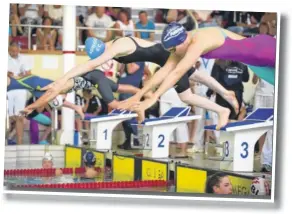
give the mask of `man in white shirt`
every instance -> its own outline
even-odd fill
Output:
[[[96,7],[95,9],[95,13],[92,14],[88,16],[88,18],[86,22],[86,26],[94,28],[110,28],[113,26],[114,22],[113,22],[111,17],[105,14],[105,7]],[[107,30],[99,29],[97,30],[89,29],[89,36],[92,37],[97,37],[97,38],[102,40],[105,42],[110,41],[112,38],[112,32],[111,30]]]
[[[258,84],[256,88],[254,102],[254,110],[261,107],[273,108],[274,106],[274,86],[263,80],[258,78],[255,74],[253,78],[253,82],[255,85],[258,81]],[[266,135],[263,135],[259,140],[259,153],[256,157],[261,157],[262,171],[265,172],[271,172],[272,168],[272,153],[273,135],[273,131],[269,130]]]
[[[12,90],[8,92],[7,91],[8,107],[8,114],[11,120],[16,122],[16,126],[17,144],[22,144],[23,133],[24,125],[24,118],[21,116],[19,116],[21,110],[23,110],[30,95],[30,93],[26,90],[20,89],[22,90]],[[31,74],[31,70],[27,65],[23,57],[19,52],[19,48],[17,44],[18,43],[12,42],[9,47],[8,66],[8,76],[15,78],[23,77],[27,76]],[[8,141],[12,139],[12,135],[8,136]]]

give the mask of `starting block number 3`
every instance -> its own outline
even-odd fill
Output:
[[[161,134],[158,136],[159,141],[160,140],[158,144],[159,149],[160,148],[164,148],[164,143],[163,145],[165,138],[165,136]]]
[[[247,142],[243,142],[241,145],[242,149],[242,153],[241,151],[240,155],[243,159],[247,158],[249,154],[248,150],[249,146]],[[227,140],[225,143],[225,156],[228,157],[229,155],[229,143]]]

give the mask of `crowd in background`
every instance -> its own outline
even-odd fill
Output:
[[[259,33],[260,29],[271,35],[276,35],[276,13],[250,12],[210,11],[163,9],[140,9],[116,7],[76,6],[76,22],[78,27],[99,28],[97,29],[80,29],[77,33],[77,45],[83,45],[88,36],[98,37],[104,41],[108,41],[117,37],[130,35],[149,40],[159,42],[159,34],[155,34],[155,30],[159,29],[165,24],[175,21],[182,23],[187,30],[190,30],[197,27],[201,28],[211,26],[219,26],[240,34],[251,36]],[[25,4],[11,4],[10,13],[9,41],[13,40],[19,42],[22,49],[55,50],[62,50],[63,36],[62,22],[64,13],[62,5],[47,5]],[[31,47],[28,47],[28,37],[31,37]],[[18,26],[21,25],[34,25],[30,29],[26,26]],[[42,24],[42,28],[37,26]],[[192,20],[195,19],[196,23]]]
[[[85,26],[99,29],[80,30],[77,35],[79,44],[84,44],[85,39],[89,36],[96,37],[106,42],[114,38],[130,35],[153,41],[159,41],[154,31],[158,26],[175,21],[182,23],[188,31],[195,28],[198,23],[199,28],[211,26],[220,26],[242,35],[251,36],[258,34],[267,34],[271,36],[276,36],[276,14],[270,13],[215,11],[194,11],[167,9],[148,9],[136,11],[137,17],[133,15],[135,9],[127,8],[76,6],[76,18],[77,26]],[[54,50],[62,48],[62,38],[63,32],[62,28],[51,28],[37,27],[37,25],[54,26],[63,26],[63,5],[35,5],[11,4],[10,16],[9,41],[20,42],[27,42],[25,38],[32,37],[32,44],[38,50]],[[247,82],[252,79],[253,84],[257,84],[253,103],[254,107],[273,107],[274,89],[271,85],[255,76],[250,76],[246,66],[240,63],[221,60],[216,60],[210,74],[227,89],[235,91],[237,97],[240,101],[241,111],[236,115],[232,107],[218,95],[206,87],[190,80],[194,93],[207,97],[220,105],[230,108],[232,112],[229,120],[241,120],[247,115],[248,107],[243,98],[244,87],[242,82]],[[218,133],[212,133],[204,131],[204,125],[216,123],[216,115],[203,109],[195,108],[192,113],[203,115],[203,119],[196,123],[191,123],[177,129],[173,136],[172,142],[177,143],[179,151],[175,156],[181,158],[188,157],[188,153],[193,152],[199,153],[204,152],[206,143],[218,140]],[[142,82],[138,82],[137,87],[141,87],[153,74],[149,71],[148,64],[144,62],[137,62],[124,65],[119,63],[117,78],[120,83],[134,85],[136,80],[142,77]],[[76,94],[76,105],[82,106],[84,113],[92,116],[106,114],[110,111],[96,91],[96,89],[82,91]],[[11,46],[9,50],[8,74],[23,77],[31,74],[31,70],[18,52],[28,46],[23,44],[18,47]],[[158,117],[174,106],[186,106],[179,98],[173,87],[161,97],[160,101],[146,112],[149,117]],[[272,133],[268,132],[267,136],[263,136],[259,141],[258,156],[266,152],[262,161],[263,170],[271,171],[271,157]],[[23,137],[24,118],[16,118],[8,139],[12,142],[16,134],[18,145],[23,143]],[[122,124],[125,132],[125,142],[118,147],[122,149],[131,149],[131,143],[139,146],[139,139],[134,137],[133,141],[130,124],[126,122]],[[78,132],[83,129],[89,129],[89,124],[82,121],[76,115],[76,131]],[[31,143],[37,144],[42,141],[48,140],[48,132],[45,136],[34,140],[31,139]],[[119,100],[124,100],[132,95],[126,94],[119,94]],[[200,60],[195,65],[198,70],[205,69]],[[14,26],[20,24],[33,25],[31,32],[26,26]],[[235,69],[238,76],[231,78],[230,75]],[[17,116],[17,112],[13,111],[8,116],[13,117]],[[138,32],[134,29],[153,30],[146,32]],[[37,128],[33,129],[31,124],[31,132],[39,132]],[[188,149],[189,142],[193,144],[192,148]],[[61,111],[59,111],[59,120],[61,120]],[[22,100],[16,100],[12,102],[22,102]],[[19,105],[24,107],[27,103]],[[51,110],[43,110],[49,113]],[[193,21],[194,17],[197,23]],[[108,30],[110,28],[117,30]]]

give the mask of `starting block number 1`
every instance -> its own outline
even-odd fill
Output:
[[[164,148],[164,144],[163,144],[165,137],[165,136],[161,134],[157,137],[160,139],[161,139],[161,140],[158,145],[159,148]]]
[[[104,132],[103,132],[105,135],[105,140],[107,140],[107,130],[106,128]]]

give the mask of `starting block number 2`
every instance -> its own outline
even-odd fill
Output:
[[[165,137],[165,136],[161,134],[158,136],[158,139],[161,139],[158,144],[159,149],[160,148],[164,148],[164,143],[163,145]]]
[[[241,145],[241,146],[243,150],[240,154],[240,155],[243,159],[247,158],[249,154],[248,150],[249,146],[247,142],[243,142]],[[229,155],[229,143],[227,140],[225,143],[225,156],[228,157]]]

